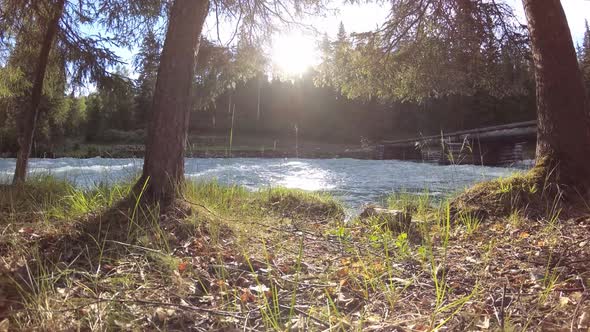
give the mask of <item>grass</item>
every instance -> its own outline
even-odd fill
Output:
[[[458,217],[458,221],[465,226],[467,233],[470,234],[474,233],[479,227],[481,223],[481,222],[480,218],[476,215],[475,215],[468,213],[460,213]]]
[[[486,218],[461,210],[446,200],[436,202],[427,192],[420,195],[394,194],[387,201],[389,207],[411,212],[417,221],[418,237],[384,228],[379,218],[355,218],[345,222],[342,204],[328,195],[274,187],[251,192],[240,186],[225,186],[215,182],[188,183],[175,209],[163,211],[158,207],[120,200],[129,195],[130,185],[100,186],[84,192],[67,183],[48,177],[40,177],[19,188],[0,186],[0,295],[0,325],[15,330],[187,330],[238,329],[242,330],[377,331],[401,329],[412,331],[451,330],[509,330],[520,331],[585,327],[582,314],[590,309],[584,295],[590,275],[586,265],[589,222],[564,218],[559,204],[553,202],[538,219],[524,207],[512,208],[508,217]],[[506,183],[486,185],[509,197],[516,185],[509,190]]]

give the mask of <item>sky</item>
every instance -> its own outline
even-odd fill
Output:
[[[567,17],[568,23],[575,43],[581,43],[585,29],[585,20],[590,21],[590,0],[562,0],[561,2]],[[524,24],[525,21],[524,11],[521,1],[515,1],[510,1]]]
[[[387,15],[387,7],[376,4],[363,4],[359,5],[345,5],[341,6],[338,15],[330,16],[325,18],[313,19],[309,19],[318,30],[327,32],[330,36],[334,36],[337,32],[339,23],[341,20],[348,32],[361,32],[371,30],[384,21]],[[561,0],[566,15],[575,41],[581,41],[585,30],[585,20],[590,21],[590,0]],[[508,2],[516,11],[521,23],[525,24],[526,20],[521,0],[508,0]]]
[[[265,47],[266,53],[271,56],[278,66],[288,72],[300,72],[307,67],[318,62],[317,44],[324,32],[334,39],[341,21],[343,23],[347,32],[361,32],[373,30],[386,20],[388,12],[388,6],[373,3],[351,4],[344,4],[339,0],[330,5],[336,10],[322,17],[311,17],[303,19],[303,23],[312,26],[316,32],[298,30],[286,31],[276,34],[272,39],[272,44]],[[575,43],[581,43],[585,29],[585,20],[590,21],[590,0],[561,0],[572,34]],[[217,31],[214,18],[209,17],[204,28],[204,33],[217,40]],[[523,25],[526,21],[521,0],[505,0],[515,8],[519,19]],[[234,28],[221,26],[220,30],[221,40],[224,44],[230,39]],[[133,51],[119,49],[115,51],[127,62],[131,63]]]
[[[318,63],[317,39],[321,38],[321,34],[325,32],[333,39],[336,35],[341,21],[347,32],[362,32],[374,30],[385,21],[388,14],[388,5],[362,3],[354,5],[349,4],[345,5],[340,4],[337,14],[324,17],[307,19],[305,23],[314,26],[320,33],[320,37],[309,34],[305,35],[300,32],[290,32],[279,34],[273,38],[273,45],[270,53],[274,62],[278,62],[278,67],[289,74],[295,74],[303,72],[305,68]],[[590,21],[590,0],[561,0],[568,20],[574,41],[581,44],[585,29],[585,20]],[[515,9],[518,19],[523,24],[527,23],[521,0],[505,0]]]

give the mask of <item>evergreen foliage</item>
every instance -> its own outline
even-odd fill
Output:
[[[580,54],[580,64],[583,77],[587,93],[590,95],[590,27],[587,20],[585,23],[585,28],[586,28],[583,41],[582,48]]]
[[[160,39],[153,30],[148,30],[134,59],[134,65],[136,70],[139,75],[136,84],[138,93],[135,99],[135,120],[137,126],[145,127],[149,118],[149,111],[151,107],[159,63],[159,59],[162,46]]]
[[[449,95],[474,95],[483,92],[499,98],[514,95],[523,95],[530,92],[532,85],[532,69],[527,59],[528,47],[525,32],[517,24],[509,7],[495,2],[449,1],[433,1],[423,2],[400,0],[392,2],[391,16],[378,31],[347,36],[342,24],[331,49],[323,47],[324,61],[320,68],[318,83],[332,85],[348,97],[369,99],[376,97],[385,100],[416,101],[420,102]]]

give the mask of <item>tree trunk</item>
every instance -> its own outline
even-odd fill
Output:
[[[536,166],[537,174],[547,177],[552,181],[585,194],[590,188],[590,164],[587,159],[590,154],[590,120],[581,73],[579,68],[571,35],[563,9],[559,0],[523,0],[532,44],[532,50],[535,68],[537,101],[538,130]]]
[[[195,75],[196,58],[198,52],[201,32],[208,10],[209,0],[175,0],[171,10],[166,37],[162,52],[153,99],[152,112],[148,128],[145,157],[142,176],[135,188],[143,189],[145,182],[147,186],[143,195],[157,202],[166,202],[175,198],[184,182],[184,166],[185,146],[187,137],[190,111],[192,104],[191,92]]]
[[[31,151],[37,119],[39,111],[39,107],[42,95],[45,76],[50,54],[57,32],[60,20],[64,10],[65,0],[58,0],[54,6],[54,15],[48,23],[46,32],[42,43],[37,65],[35,69],[33,86],[31,92],[30,107],[25,110],[19,125],[19,135],[18,139],[19,149],[17,155],[17,160],[13,181],[14,185],[25,181],[27,172],[28,161]]]

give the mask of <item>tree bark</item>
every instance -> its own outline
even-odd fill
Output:
[[[17,161],[13,180],[13,184],[21,183],[25,181],[27,173],[28,161],[31,151],[34,135],[43,89],[45,76],[50,54],[58,29],[60,20],[63,14],[66,0],[57,0],[54,6],[54,11],[53,16],[48,23],[44,38],[42,43],[37,65],[35,69],[33,86],[31,92],[30,105],[23,115],[19,126],[20,131],[18,139],[19,149],[17,153]]]
[[[571,35],[564,11],[559,0],[523,0],[532,44],[532,50],[535,68],[537,101],[538,130],[536,164],[537,174],[585,194],[590,188],[590,164],[587,159],[590,154],[590,117],[582,79]]]
[[[148,198],[157,202],[168,202],[176,197],[184,181],[184,166],[185,146],[187,138],[190,111],[192,104],[191,92],[195,75],[196,58],[199,48],[201,31],[209,8],[209,0],[175,0],[171,10],[165,42],[163,47],[153,100],[151,117],[149,122],[143,173],[135,188],[146,190],[142,193]]]

